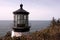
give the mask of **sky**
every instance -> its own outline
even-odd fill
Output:
[[[20,7],[21,2],[23,5],[23,9],[24,9],[29,12],[30,12],[29,16],[29,20],[52,20],[52,19],[54,16],[56,20],[57,19],[60,18],[60,0],[21,0],[23,1],[19,0],[0,0],[0,20],[14,20],[13,15],[14,17],[13,12],[19,9]]]

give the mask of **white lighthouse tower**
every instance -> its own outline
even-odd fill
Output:
[[[22,32],[28,32],[30,29],[28,18],[29,12],[27,12],[27,11],[23,9],[23,4],[20,4],[20,9],[17,10],[13,12],[14,16],[14,26],[12,32],[12,36],[11,34],[12,37],[16,36],[17,37],[22,36]]]

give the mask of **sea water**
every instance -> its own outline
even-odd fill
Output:
[[[45,20],[47,21],[39,21],[35,20],[37,21],[33,20],[31,21],[29,21],[29,26],[31,26],[30,31],[28,32],[33,32],[38,31],[45,28],[49,26],[50,22],[50,21]],[[7,32],[12,30],[13,25],[13,21],[11,20],[0,20],[0,36],[4,36]]]

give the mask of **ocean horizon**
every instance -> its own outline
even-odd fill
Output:
[[[33,32],[41,30],[48,27],[49,26],[51,21],[49,20],[44,20],[46,21],[42,20],[44,21],[39,20],[41,21],[37,20],[30,20],[29,22],[29,26],[31,26],[30,31],[28,32]],[[12,31],[12,27],[14,27],[13,24],[13,20],[0,20],[0,36],[4,36],[8,31]]]

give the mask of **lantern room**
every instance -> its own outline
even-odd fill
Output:
[[[25,31],[29,30],[30,26],[29,25],[28,18],[29,12],[27,12],[27,11],[23,9],[23,4],[20,4],[20,9],[18,9],[18,10],[13,12],[14,16],[14,28],[13,26],[14,31],[20,31],[18,32],[22,31],[20,32]]]

